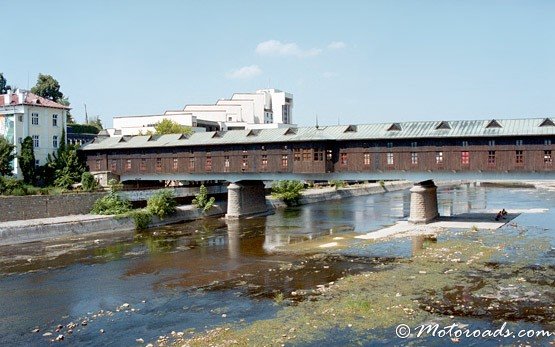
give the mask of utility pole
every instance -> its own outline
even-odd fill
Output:
[[[86,103],[84,103],[85,115],[85,124],[88,124],[89,123],[88,120],[87,108]]]

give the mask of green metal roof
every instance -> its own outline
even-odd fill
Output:
[[[526,119],[514,119],[496,120],[500,127],[490,120],[430,121],[352,125],[268,129],[264,129],[254,132],[250,130],[235,130],[224,132],[196,132],[189,136],[178,134],[155,136],[123,136],[104,138],[98,138],[93,142],[84,146],[82,150],[98,150],[122,148],[143,148],[210,145],[291,142],[333,140],[368,140],[393,139],[446,138],[485,137],[521,136],[538,136],[555,135],[555,127],[549,118],[528,118]],[[402,130],[388,130],[394,123]]]

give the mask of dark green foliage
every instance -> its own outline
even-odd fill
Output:
[[[23,179],[25,183],[30,184],[34,183],[35,177],[35,161],[33,139],[28,135],[23,141],[21,148],[21,152],[18,160],[19,167],[23,175]]]
[[[110,191],[110,193],[99,199],[95,202],[91,211],[92,214],[109,215],[117,215],[126,213],[131,211],[131,203],[127,200],[121,197],[114,191]]]
[[[89,192],[97,189],[98,187],[98,183],[94,177],[90,172],[83,172],[81,179],[82,189]]]
[[[12,162],[15,158],[14,151],[15,146],[10,143],[2,136],[0,136],[0,176],[8,176],[12,175],[12,169],[13,171]]]
[[[147,210],[137,210],[130,212],[129,215],[134,220],[135,228],[138,230],[143,230],[148,228],[152,220],[152,216],[150,212]]]
[[[6,94],[8,90],[9,90],[13,89],[8,85],[7,86],[7,81],[3,75],[3,73],[0,73],[0,94]]]
[[[48,169],[44,171],[45,175],[44,179],[48,185],[53,184],[57,187],[65,188],[69,188],[72,184],[80,182],[82,174],[86,171],[85,165],[81,158],[78,156],[76,146],[65,145],[65,133],[63,133],[57,153],[52,155],[48,155],[47,162]]]
[[[207,188],[203,185],[200,186],[200,191],[195,197],[192,201],[193,205],[194,205],[198,208],[202,209],[204,213],[205,212],[207,211],[214,205],[215,201],[215,197],[209,197]]]
[[[301,192],[304,188],[303,182],[292,180],[275,181],[272,187],[272,196],[273,196],[283,201],[286,205],[291,206],[298,204],[301,196]]]
[[[175,212],[177,204],[173,192],[169,190],[159,190],[149,198],[147,202],[147,209],[151,214],[156,215],[160,218],[163,218]]]
[[[10,177],[4,177],[0,176],[0,195],[27,195],[27,189],[23,181]]]
[[[52,76],[48,75],[39,74],[36,85],[31,89],[31,92],[42,97],[49,99],[56,102],[63,101],[62,99],[64,98],[63,94],[60,90],[60,86],[57,80],[55,80]]]
[[[328,182],[328,184],[336,189],[340,188],[344,188],[346,186],[346,182],[341,180],[332,180]]]
[[[178,123],[169,119],[164,118],[162,121],[158,122],[154,125],[155,133],[159,135],[170,134],[190,134],[193,132],[191,127],[185,126]]]
[[[71,128],[73,133],[82,134],[98,134],[101,129],[103,128],[99,128],[98,125],[94,124],[80,124],[74,123],[70,125],[69,126],[67,126]]]

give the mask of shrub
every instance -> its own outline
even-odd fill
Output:
[[[382,180],[381,181],[380,179],[379,184],[382,188],[385,188],[385,182]]]
[[[111,191],[111,192],[104,196],[98,199],[94,204],[91,213],[95,214],[108,215],[115,215],[127,213],[131,210],[131,205],[129,201],[119,196],[115,191]]]
[[[335,189],[342,188],[346,186],[346,183],[344,181],[340,180],[331,180],[330,182],[329,180],[329,185],[335,187]]]
[[[11,177],[6,177],[0,176],[0,195],[27,195],[27,189],[25,183],[21,180],[16,179]]]
[[[199,192],[192,201],[193,205],[194,205],[198,208],[203,210],[203,212],[205,212],[209,210],[213,206],[215,202],[215,198],[213,197],[208,197],[208,192],[207,188],[203,185],[200,186],[200,190]]]
[[[135,228],[138,230],[142,230],[147,229],[150,224],[152,219],[150,218],[152,217],[151,213],[147,210],[142,209],[144,210],[138,210],[130,212],[129,216],[134,219]]]
[[[298,204],[301,196],[301,192],[304,188],[304,184],[302,182],[293,180],[284,180],[275,182],[272,186],[272,196],[281,200],[288,206],[292,206]]]
[[[176,203],[174,194],[169,190],[164,189],[157,192],[150,197],[147,202],[147,209],[151,214],[156,215],[160,218],[162,218],[175,212],[177,203]]]
[[[82,176],[81,177],[81,184],[84,191],[88,191],[89,192],[97,189],[98,185],[98,183],[94,177],[90,172],[83,172]]]

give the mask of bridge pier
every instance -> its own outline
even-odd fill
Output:
[[[415,224],[425,224],[439,218],[437,198],[437,187],[432,180],[427,180],[415,184],[414,187],[410,189],[411,194],[409,222]]]
[[[228,190],[228,198],[226,218],[231,219],[267,213],[268,209],[265,197],[264,183],[261,181],[241,181],[230,183],[227,188]]]

